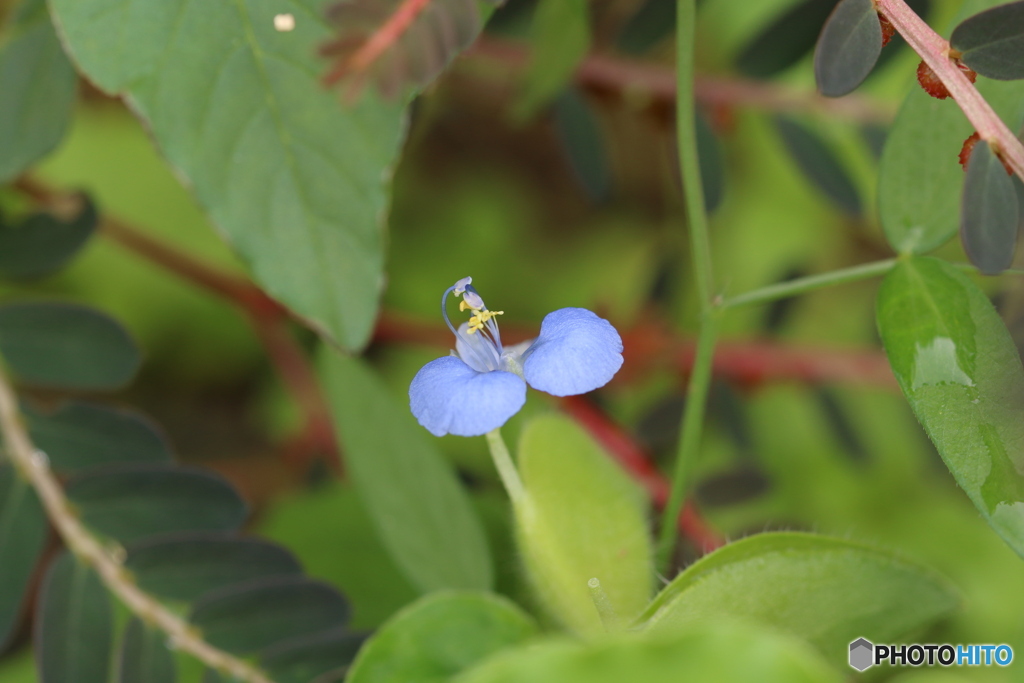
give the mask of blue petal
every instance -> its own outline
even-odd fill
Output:
[[[621,338],[612,325],[589,310],[578,308],[565,308],[550,313],[543,320],[540,333],[534,345],[524,353],[524,377],[530,386],[557,396],[565,396],[585,393],[602,386],[611,380],[623,363]]]
[[[520,410],[525,402],[526,386],[522,379],[515,374],[503,371],[477,372],[456,356],[447,356],[430,362],[421,369],[412,380],[409,391],[411,411],[421,425],[437,437],[450,433],[461,436],[480,436],[499,427]]]

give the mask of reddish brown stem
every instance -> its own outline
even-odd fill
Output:
[[[351,56],[338,63],[323,79],[325,85],[333,85],[346,76],[352,74],[362,74],[386,51],[396,42],[409,27],[423,9],[429,4],[430,0],[403,0],[386,22],[379,27]]]

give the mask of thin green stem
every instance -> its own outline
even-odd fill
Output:
[[[671,560],[677,534],[676,522],[682,510],[692,466],[699,452],[706,404],[712,375],[712,365],[717,333],[717,315],[714,311],[703,319],[697,343],[696,354],[686,396],[685,412],[682,424],[678,451],[672,475],[670,494],[662,515],[657,553],[657,565],[662,573],[667,573]]]
[[[487,433],[486,437],[493,461],[503,484],[514,506],[520,505],[527,497],[526,491],[509,451],[500,433],[500,428]]]
[[[898,259],[887,259],[815,275],[800,278],[759,288],[724,300],[720,305],[722,309],[761,304],[802,294],[827,287],[872,278],[886,273],[896,265]]]

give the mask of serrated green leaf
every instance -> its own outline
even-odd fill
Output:
[[[877,314],[882,341],[894,373],[910,405],[953,475],[992,528],[1019,554],[1024,557],[1024,426],[1019,409],[1024,403],[1024,373],[1017,350],[1005,326],[985,294],[964,275],[939,259],[923,257],[902,262],[886,276],[879,291]]]
[[[1018,227],[1018,206],[1017,191],[1001,160],[992,150],[988,142],[983,140],[974,145],[968,166],[963,188],[960,231],[963,247],[970,261],[984,274],[993,275],[1003,271],[1011,266],[1017,239]]]
[[[303,569],[291,552],[280,546],[255,538],[243,538],[218,533],[186,533],[169,537],[165,536],[136,543],[128,547],[125,568],[132,572],[141,588],[156,595],[176,600],[193,601],[206,593],[249,581],[284,576],[299,576]]]
[[[587,582],[597,578],[619,620],[627,621],[639,614],[650,598],[654,570],[651,561],[652,552],[647,523],[647,501],[642,492],[583,429],[567,417],[557,414],[544,414],[528,422],[519,441],[518,464],[527,493],[526,505],[516,507],[517,535],[528,578],[540,597],[540,603],[569,628],[581,633],[595,634],[606,631]]]
[[[80,474],[67,482],[66,493],[81,515],[83,522],[90,527],[123,543],[129,543],[149,536],[184,531],[233,531],[240,527],[248,513],[246,505],[228,481],[210,471],[165,465],[114,465]]]
[[[42,277],[62,268],[78,253],[96,230],[98,223],[98,214],[95,206],[87,196],[82,195],[82,205],[77,214],[66,220],[46,212],[32,214],[16,225],[6,225],[0,220],[0,275],[14,279],[29,279]]]
[[[825,23],[815,48],[814,69],[818,90],[827,97],[838,97],[848,94],[858,87],[871,72],[880,55],[882,47],[882,35],[878,12],[872,0],[841,0]]]
[[[951,47],[962,53],[961,60],[972,69],[986,77],[1001,80],[1024,79],[1024,2],[1018,1],[999,5],[974,15],[965,20],[954,29],[950,38]]]
[[[398,680],[407,683],[424,683],[445,680],[497,652],[521,643],[535,634],[537,629],[533,621],[514,604],[502,597],[480,593],[444,592],[422,598],[397,614],[376,632],[359,653],[347,679],[347,683],[391,683]]]
[[[0,44],[0,116],[0,184],[11,180],[40,158],[52,150],[60,142],[71,119],[76,89],[76,73],[65,56],[53,28],[44,0],[21,0],[7,34]]]
[[[171,463],[172,457],[169,446],[164,437],[148,419],[134,412],[109,408],[96,404],[81,402],[67,402],[51,413],[44,413],[27,405],[23,407],[32,440],[39,449],[46,453],[53,468],[62,473],[71,473],[92,467],[120,463],[143,462]]]
[[[761,533],[727,545],[691,565],[656,597],[638,622],[648,633],[698,626],[721,617],[749,618],[808,640],[836,664],[846,662],[848,644],[861,635],[875,642],[891,642],[951,611],[957,604],[957,598],[950,584],[926,568],[868,546],[844,540],[805,533]]]
[[[176,683],[176,667],[174,659],[166,644],[168,636],[160,630],[147,626],[137,617],[133,617],[125,627],[119,653],[116,678],[117,683]]]
[[[45,576],[41,595],[36,607],[35,651],[40,683],[99,683],[107,680],[113,637],[113,613],[109,595],[93,570],[75,559],[71,554],[65,551],[52,563]]]
[[[366,634],[356,634],[341,630],[288,641],[283,645],[266,652],[261,659],[261,666],[276,683],[304,683],[325,681],[324,676],[329,680],[343,680],[345,671],[349,667],[366,638]]]
[[[29,484],[18,475],[11,464],[0,462],[0,653],[4,650],[13,633],[24,602],[26,598],[33,571],[43,552],[48,533],[48,523],[45,513],[37,496]]]
[[[328,352],[323,361],[323,374],[340,440],[344,447],[352,478],[372,517],[384,543],[399,566],[412,582],[425,592],[444,588],[489,589],[493,581],[493,571],[487,543],[478,519],[450,466],[445,463],[424,430],[417,425],[406,406],[396,404],[381,380],[359,360]]]
[[[189,621],[201,629],[205,640],[216,647],[238,653],[258,652],[290,640],[344,627],[348,621],[350,612],[348,603],[340,593],[328,584],[302,577],[284,577],[256,581],[210,593],[196,603],[189,616]]]
[[[52,4],[68,48],[82,70],[106,92],[124,94],[149,127],[170,163],[183,173],[215,223],[252,268],[255,278],[273,295],[348,349],[363,346],[374,324],[382,284],[383,244],[382,216],[387,206],[386,187],[404,131],[403,104],[383,102],[367,91],[356,105],[344,106],[318,82],[326,65],[316,58],[317,47],[332,35],[323,16],[324,0],[242,0],[196,3],[185,0],[56,0]],[[293,32],[275,31],[274,15],[290,12],[296,20]]]
[[[504,652],[455,679],[454,683],[620,683],[624,681],[642,681],[646,683],[677,683],[681,681],[713,681],[717,683],[838,683],[842,678],[803,643],[771,631],[757,630],[746,624],[712,623],[683,633],[642,638],[634,636],[607,639],[591,644],[555,640]]]
[[[81,390],[110,390],[124,385],[133,377],[141,362],[138,348],[122,327],[107,315],[83,306],[54,303],[19,303],[0,306],[0,353],[22,381],[37,386]]]
[[[584,0],[541,0],[534,14],[531,35],[533,54],[526,74],[523,93],[516,110],[517,117],[526,118],[533,115],[562,91],[589,49],[591,40],[588,3]]]

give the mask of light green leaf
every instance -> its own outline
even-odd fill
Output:
[[[55,34],[44,0],[23,0],[18,6],[8,33],[0,45],[0,129],[0,183],[13,179],[34,162],[52,150],[62,139],[71,118],[76,89],[76,75]]]
[[[795,639],[768,631],[757,630],[749,625],[718,622],[704,625],[699,629],[652,638],[632,636],[586,644],[564,641],[551,641],[503,652],[455,679],[455,683],[620,683],[624,681],[641,681],[645,683],[678,683],[682,681],[713,681],[717,683],[836,683],[843,679],[804,644]]]
[[[403,104],[383,102],[367,91],[357,105],[344,106],[317,82],[325,66],[316,57],[316,48],[330,36],[323,15],[324,0],[216,0],[208,3],[183,0],[54,0],[53,6],[66,43],[81,68],[105,91],[126,95],[133,108],[146,122],[170,163],[181,171],[216,224],[250,265],[257,280],[272,294],[344,346],[355,349],[365,343],[375,319],[382,282],[383,244],[382,217],[387,205],[386,187],[404,131]],[[297,23],[292,32],[274,30],[274,15],[291,12]]]
[[[908,401],[954,477],[990,525],[1019,554],[1024,557],[1024,421],[1020,415],[1024,400],[1024,373],[1016,347],[1000,317],[984,293],[964,275],[945,262],[931,258],[917,258],[902,262],[886,276],[879,291],[877,317],[882,340],[894,373]]]
[[[809,534],[788,532],[758,534],[727,545],[691,565],[657,596],[638,622],[649,632],[660,632],[701,625],[720,617],[751,619],[807,639],[837,664],[846,661],[848,644],[861,635],[875,642],[889,642],[934,620],[957,606],[957,598],[950,584],[926,568],[881,551],[854,542]]]
[[[489,590],[493,582],[493,569],[485,537],[479,521],[451,468],[442,458],[425,430],[417,425],[407,407],[396,403],[381,380],[359,360],[328,352],[324,359],[322,376],[333,408],[335,422],[353,480],[389,552],[409,579],[424,592],[446,588]]]
[[[548,103],[565,87],[588,50],[591,42],[588,5],[587,0],[541,0],[533,18],[532,31],[533,55],[526,74],[525,89],[516,111],[517,117],[526,118]]]
[[[347,683],[434,683],[446,680],[498,651],[521,643],[535,634],[536,627],[532,620],[511,602],[498,596],[463,592],[444,592],[423,598],[400,612],[375,633],[359,653],[347,678]]]
[[[580,633],[602,633],[605,629],[588,586],[590,579],[597,578],[619,620],[624,623],[639,614],[650,598],[654,570],[651,561],[652,551],[648,532],[646,499],[642,492],[583,429],[567,417],[555,413],[538,416],[527,424],[519,441],[518,464],[527,493],[525,504],[516,508],[517,534],[528,577],[539,595],[541,603],[569,628]]]

